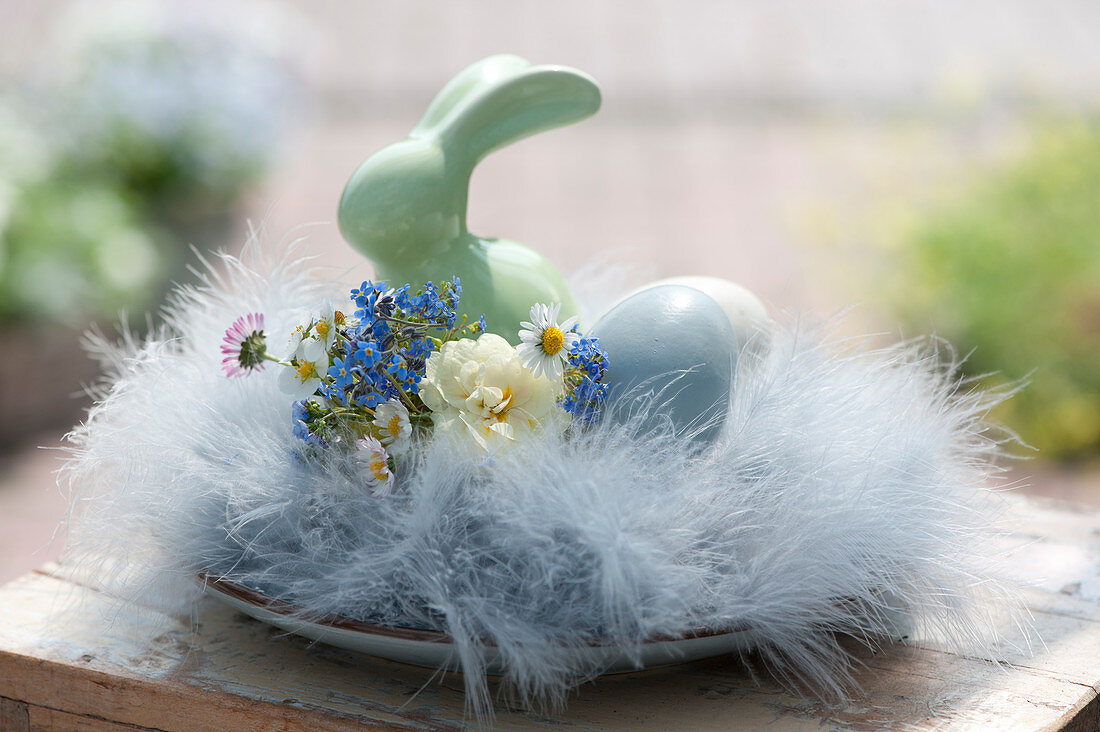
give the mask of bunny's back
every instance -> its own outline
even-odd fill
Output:
[[[524,245],[503,239],[475,237],[466,228],[469,179],[477,163],[488,153],[536,133],[583,119],[598,110],[601,95],[594,81],[582,72],[559,66],[533,66],[515,55],[492,56],[467,68],[444,87],[408,137],[375,153],[354,172],[345,188],[339,207],[339,226],[346,240],[373,261],[378,278],[396,286],[409,282],[415,287],[459,276],[463,282],[462,310],[474,319],[484,313],[489,329],[516,343],[520,321],[527,318],[532,303],[562,303],[562,318],[577,314],[577,305],[560,273],[547,259]]]

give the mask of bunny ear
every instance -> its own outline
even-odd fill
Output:
[[[446,153],[462,158],[471,166],[496,149],[542,131],[580,120],[596,112],[600,104],[600,92],[593,79],[580,71],[560,66],[532,66],[520,57],[503,55],[488,58],[470,67],[453,79],[435,99],[413,133],[432,133],[440,136]]]
[[[414,136],[432,131],[465,99],[474,97],[480,91],[485,89],[496,80],[530,67],[530,62],[518,56],[506,54],[499,54],[483,59],[469,66],[449,81],[433,100],[416,127],[412,132]]]

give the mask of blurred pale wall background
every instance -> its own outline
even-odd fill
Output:
[[[848,276],[887,222],[906,219],[985,168],[1021,154],[1033,140],[1036,115],[1089,115],[1100,103],[1100,4],[1088,0],[952,2],[821,0],[814,3],[616,0],[612,2],[365,2],[326,0],[280,6],[295,16],[285,37],[315,93],[308,109],[300,110],[300,126],[265,178],[250,191],[225,246],[241,242],[245,216],[264,224],[271,239],[304,232],[336,276],[349,281],[370,271],[341,240],[333,222],[335,206],[347,176],[367,154],[407,133],[439,87],[466,64],[495,52],[513,52],[540,63],[562,63],[588,71],[603,85],[604,107],[594,119],[529,140],[489,157],[475,175],[470,200],[470,226],[477,233],[503,235],[539,248],[568,271],[604,256],[636,267],[636,279],[703,272],[743,282],[776,308],[808,309],[823,318],[853,301],[873,301],[849,319],[857,331],[871,323],[897,331],[889,316],[874,307],[874,295]],[[31,556],[59,515],[61,502],[48,491],[55,455],[26,449],[8,453],[0,467],[0,580],[38,564],[57,549]],[[8,85],[24,85],[51,65],[47,39],[69,3],[0,0],[0,78]],[[34,442],[57,445],[58,430],[30,438]],[[229,2],[220,6],[240,12],[249,5]],[[202,6],[217,19],[219,5]]]
[[[307,129],[261,191],[253,194],[252,218],[265,221],[274,237],[304,222],[330,222],[345,177],[365,155],[406,133],[443,82],[471,61],[500,50],[580,68],[597,77],[604,90],[604,108],[594,120],[533,139],[488,159],[475,177],[471,203],[472,229],[508,235],[541,248],[565,266],[605,250],[626,249],[658,274],[706,270],[752,283],[767,300],[779,306],[819,304],[823,287],[801,251],[825,207],[847,214],[881,196],[920,195],[952,181],[972,162],[1009,153],[1021,144],[1022,122],[1039,107],[1094,107],[1100,98],[1099,6],[1091,2],[816,2],[511,2],[327,2],[285,5],[309,21],[293,41],[320,93]],[[41,41],[65,3],[5,0],[1,64],[5,75],[18,77],[43,59]],[[310,237],[340,265],[357,262],[330,224],[313,229]]]

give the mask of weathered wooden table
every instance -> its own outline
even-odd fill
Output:
[[[115,607],[100,592],[67,576],[64,567],[48,566],[0,588],[0,730],[109,730],[458,729],[475,726],[464,717],[461,679],[312,644],[281,633],[211,601],[202,603],[193,617],[176,617],[128,608],[105,621],[103,611]],[[1020,579],[1032,585],[1022,591],[1043,641],[1030,656],[1005,649],[1006,666],[961,656],[920,640],[861,657],[866,665],[856,674],[863,691],[850,704],[833,706],[793,696],[766,680],[754,681],[739,660],[717,659],[667,669],[608,677],[580,687],[564,712],[547,716],[501,706],[495,719],[498,728],[679,729],[857,730],[916,729],[1100,730],[1100,513],[1017,500],[1012,505],[1019,529],[1004,541]]]

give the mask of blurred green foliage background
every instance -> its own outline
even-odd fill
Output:
[[[1078,122],[1043,125],[1030,149],[1019,158],[983,173],[951,200],[916,218],[901,236],[885,278],[884,299],[914,332],[933,332],[950,340],[962,353],[972,351],[963,368],[993,385],[1027,382],[1027,386],[1004,404],[997,416],[1046,458],[1071,458],[1100,453],[1100,123]]]
[[[106,15],[93,5],[77,3],[60,15],[52,34],[57,51],[39,73],[0,96],[0,302],[0,325],[22,327],[42,321],[80,327],[95,319],[113,320],[122,307],[139,314],[157,303],[170,279],[181,278],[188,246],[221,247],[244,193],[261,178],[272,162],[301,90],[286,44],[221,23],[186,3],[117,5]]]
[[[152,3],[68,3],[55,9],[48,33],[27,73],[0,81],[0,353],[0,450],[48,426],[71,424],[83,405],[72,397],[97,376],[96,365],[82,353],[78,342],[84,329],[100,325],[110,331],[121,318],[139,333],[174,283],[188,281],[192,246],[200,251],[233,247],[245,197],[272,166],[305,92],[293,52],[276,25],[260,22],[265,12],[278,21],[280,8],[259,2],[234,20],[212,3],[190,0]]]

